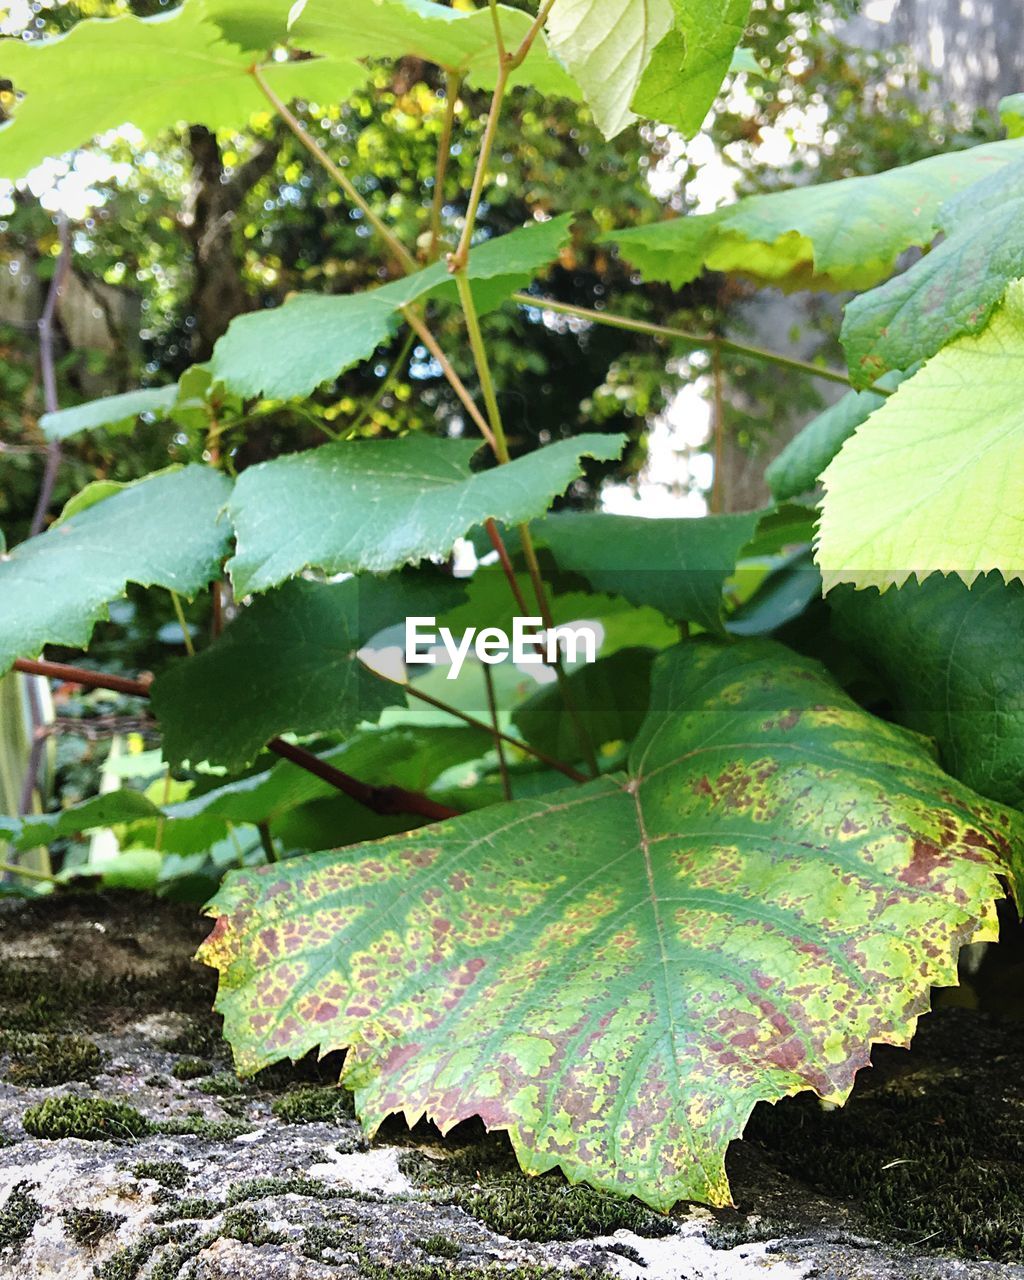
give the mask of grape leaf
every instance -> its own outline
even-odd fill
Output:
[[[1024,586],[1018,582],[1004,584],[996,573],[977,579],[970,588],[958,578],[934,576],[921,583],[910,582],[882,594],[838,588],[829,595],[836,634],[866,661],[889,697],[894,719],[936,740],[945,769],[982,795],[1021,808],[1024,802]]]
[[[706,270],[742,273],[760,282],[785,288],[869,289],[890,275],[900,254],[910,247],[929,245],[939,231],[939,207],[950,197],[999,168],[1024,158],[1024,138],[941,155],[877,174],[749,197],[708,215],[692,215],[603,235],[600,240],[618,242],[622,256],[649,280],[666,281],[677,289]]]
[[[994,937],[998,877],[1020,846],[1024,817],[982,800],[944,774],[917,739],[861,710],[814,664],[769,641],[696,642],[670,649],[658,659],[649,715],[631,753],[629,770],[542,798],[496,806],[415,834],[230,875],[208,910],[220,918],[200,957],[222,972],[217,1006],[243,1073],[311,1050],[349,1048],[343,1076],[371,1133],[391,1113],[431,1117],[444,1131],[472,1115],[509,1132],[522,1164],[534,1174],[559,1165],[568,1176],[667,1208],[681,1198],[728,1204],[724,1150],[739,1135],[754,1104],[811,1088],[834,1103],[845,1099],[873,1041],[907,1045],[932,985],[955,984],[957,948],[972,939]]]
[[[1018,501],[1024,479],[1024,280],[1010,285],[1003,304],[980,335],[960,337],[936,354],[849,438],[822,477],[825,492],[817,542],[817,558],[826,591],[841,582],[884,588],[936,571],[958,573],[968,584],[979,574],[998,569],[1007,578],[1024,578],[1024,543]]]
[[[710,631],[722,633],[722,590],[726,579],[732,574],[741,551],[756,531],[762,513],[735,515],[661,519],[593,513],[567,513],[550,517],[535,526],[536,541],[550,550],[560,569],[582,575],[595,589],[621,595],[635,605],[654,607],[670,618],[695,622]]]
[[[734,66],[734,50],[743,36],[751,0],[672,0],[676,24],[656,47],[632,103],[633,110],[639,115],[672,125],[688,137],[695,134],[700,128],[726,76],[731,69],[760,70],[748,49],[738,67]]]
[[[48,643],[79,647],[87,646],[95,622],[108,617],[106,604],[123,594],[128,583],[163,587],[190,598],[217,576],[230,544],[231,527],[220,514],[231,488],[230,480],[209,468],[193,466],[159,473],[108,496],[0,556],[0,598],[5,602],[0,621],[0,673],[18,657],[34,656]]]
[[[57,813],[35,814],[20,818],[0,816],[0,838],[9,841],[14,852],[25,852],[58,839],[73,837],[100,828],[156,817],[160,810],[138,790],[119,789],[112,792],[91,797],[77,805],[70,806]]]
[[[2,40],[3,70],[21,96],[10,121],[0,129],[0,178],[17,179],[43,160],[83,145],[98,133],[130,123],[149,137],[185,121],[214,128],[243,126],[252,112],[266,109],[267,103],[251,73],[252,55],[224,40],[217,28],[204,19],[200,0],[189,0],[180,10],[150,18],[90,19],[77,23],[67,35],[44,41]],[[265,79],[281,98],[305,97],[333,102],[345,97],[365,79],[365,71],[353,63],[323,58],[290,62],[269,62],[264,69]]]
[[[901,275],[851,301],[846,308],[841,337],[854,384],[865,385],[887,370],[905,368],[932,355],[954,337],[983,329],[1011,279],[1019,275],[1024,261],[1024,162],[1004,167],[942,206],[938,220],[946,239]]]
[[[151,702],[163,730],[163,752],[170,765],[207,762],[238,771],[252,761],[270,738],[284,733],[351,732],[361,721],[375,722],[385,707],[404,704],[402,688],[376,677],[356,657],[358,650],[378,631],[407,617],[455,605],[464,595],[458,583],[435,574],[410,575],[385,581],[352,579],[335,585],[295,579],[249,605],[207,650],[166,670],[152,685]]]
[[[498,469],[471,473],[469,463],[479,446],[475,441],[440,440],[416,435],[388,441],[369,440],[345,442],[279,458],[247,469],[237,481],[230,507],[239,545],[229,569],[239,595],[265,590],[310,566],[328,573],[368,571],[381,574],[410,563],[447,556],[457,538],[489,517],[515,524],[543,513],[581,472],[584,456],[606,461],[619,456],[625,440],[621,435],[584,434],[537,450]]]
[[[290,8],[276,0],[206,0],[206,12],[227,38],[249,49],[263,50],[278,42],[289,42],[297,48],[345,60],[417,57],[437,64],[458,75],[463,75],[477,88],[492,88],[496,80],[498,65],[494,26],[488,7],[471,11],[455,9],[427,0],[307,0]],[[537,40],[521,67],[511,74],[511,85],[529,83],[541,93],[579,98],[579,89],[558,61],[550,54],[543,38]],[[532,24],[528,13],[499,4],[497,8],[506,49],[516,49]]]
[[[133,423],[139,415],[149,413],[165,416],[176,403],[178,396],[177,383],[160,387],[139,389],[90,401],[68,408],[44,414],[38,422],[48,439],[63,440],[82,431],[101,428],[114,429]]]
[[[427,297],[455,299],[455,285],[444,261],[374,290],[339,296],[305,295],[273,309],[240,315],[214,347],[212,371],[231,390],[247,397],[260,395],[282,399],[308,396],[317,386],[372,355],[377,346],[389,338],[400,321],[400,308]],[[527,226],[473,248],[467,268],[478,308],[482,313],[493,309],[518,288],[529,282],[540,268],[555,260],[569,238],[573,215],[569,214]]]
[[[868,417],[885,403],[886,397],[880,392],[895,390],[907,374],[892,372],[879,379],[879,391],[850,391],[812,420],[787,445],[765,470],[765,478],[774,499],[779,502],[797,497],[815,488],[821,474],[845,442]]]
[[[1017,93],[1002,98],[998,105],[999,116],[1010,138],[1017,138],[1024,137],[1024,93]]]

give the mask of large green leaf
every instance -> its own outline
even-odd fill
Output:
[[[840,582],[884,587],[935,571],[956,572],[969,583],[979,574],[998,569],[1008,578],[1024,577],[1024,537],[1018,504],[1024,483],[1024,280],[1009,287],[1004,304],[980,335],[960,337],[933,357],[854,433],[821,477],[825,488],[816,554],[826,590]]]
[[[560,1166],[570,1179],[633,1194],[664,1209],[680,1198],[729,1203],[723,1156],[755,1104],[811,1088],[833,1102],[844,1100],[873,1042],[908,1043],[931,986],[955,983],[957,948],[974,938],[995,936],[994,905],[1003,860],[1018,851],[1024,818],[986,802],[946,776],[914,738],[859,709],[816,665],[766,640],[726,646],[705,640],[672,649],[658,660],[650,714],[632,750],[630,770],[543,798],[498,806],[414,834],[230,877],[209,908],[220,919],[201,956],[222,971],[217,1006],[243,1072],[314,1049],[348,1048],[344,1076],[371,1131],[393,1112],[433,1118],[445,1130],[473,1115],[508,1132],[524,1166],[533,1173]]]
[[[670,618],[695,622],[710,631],[722,632],[722,590],[726,579],[732,574],[742,549],[756,531],[762,513],[737,515],[660,519],[592,513],[568,513],[550,517],[535,527],[537,541],[550,550],[560,568],[582,575],[595,589],[621,595],[637,606],[652,606]]]
[[[372,355],[377,346],[388,339],[400,321],[400,308],[428,297],[455,298],[455,286],[444,261],[374,290],[340,296],[303,295],[278,308],[238,316],[215,346],[212,371],[230,390],[245,396],[261,395],[282,399],[308,396],[317,386]],[[557,258],[560,248],[568,241],[573,214],[567,214],[485,242],[471,251],[468,267],[478,308],[483,312],[493,309],[518,288],[530,281],[539,269]]]
[[[795,498],[815,488],[821,474],[845,442],[868,417],[885,403],[886,397],[882,392],[894,390],[904,379],[904,373],[892,372],[880,379],[878,391],[850,391],[806,425],[766,469],[765,478],[775,500],[780,502]]]
[[[250,72],[254,56],[224,40],[217,28],[203,18],[201,0],[189,0],[181,9],[152,18],[124,17],[81,21],[65,36],[41,42],[7,38],[1,42],[3,73],[24,97],[17,105],[12,120],[0,129],[0,177],[17,179],[42,160],[86,144],[96,134],[130,123],[149,136],[183,122],[219,127],[243,126],[252,112],[266,109],[266,101]],[[323,58],[289,62],[269,62],[263,71],[268,82],[282,98],[305,97],[330,102],[344,98],[365,79],[365,72],[352,62]]]
[[[117,428],[134,421],[140,414],[153,413],[163,416],[176,403],[178,396],[177,383],[161,387],[140,389],[91,401],[65,409],[44,414],[40,419],[40,427],[49,439],[63,440],[82,431],[103,428]]]
[[[906,272],[854,300],[846,308],[841,336],[854,383],[864,386],[889,369],[903,369],[934,354],[953,337],[982,330],[1010,281],[1024,270],[1024,161],[1002,168],[942,206],[937,221],[946,238]]]
[[[279,0],[205,0],[206,12],[227,37],[245,47],[262,50],[275,43],[290,41],[296,48],[329,55],[340,60],[398,58],[409,55],[435,63],[467,78],[475,87],[491,88],[496,80],[498,61],[493,21],[487,5],[472,12],[425,0],[309,0],[291,7]],[[542,36],[536,41],[523,65],[513,73],[511,84],[529,83],[543,94],[579,97],[579,88],[549,51]],[[532,24],[528,13],[500,4],[497,9],[506,48],[516,49]]]
[[[230,544],[231,527],[221,513],[231,488],[231,481],[208,467],[192,466],[155,475],[125,488],[63,520],[48,531],[17,546],[0,559],[0,673],[17,657],[35,656],[47,643],[86,647],[96,622],[107,617],[107,604],[124,593],[128,582],[167,588],[190,598],[217,576]]]
[[[749,197],[712,214],[686,217],[608,234],[602,239],[618,242],[623,257],[649,279],[666,281],[678,289],[705,269],[746,274],[759,282],[790,288],[868,289],[890,275],[900,254],[910,247],[929,245],[939,231],[939,207],[955,193],[1024,156],[1024,139],[1015,139],[937,156],[878,174]]]
[[[209,649],[170,668],[152,684],[152,704],[163,729],[163,752],[170,764],[209,762],[236,771],[251,762],[270,738],[288,732],[349,734],[361,721],[376,722],[385,706],[404,704],[402,688],[374,676],[355,655],[380,630],[406,618],[453,606],[464,596],[457,582],[431,573],[387,580],[353,579],[335,585],[296,579],[257,600],[242,612]]]
[[[997,574],[989,574],[968,587],[958,578],[934,576],[922,583],[907,582],[897,590],[857,592],[847,587],[834,590],[829,597],[838,636],[861,656],[884,687],[896,720],[936,740],[944,768],[981,794],[1019,808],[1024,806],[1024,586],[1017,581],[1005,585]]]
[[[746,61],[734,66],[734,50],[743,36],[751,0],[672,0],[676,24],[655,49],[632,103],[638,115],[672,125],[688,137],[699,131],[729,69],[760,70],[748,50]]]
[[[621,453],[624,437],[587,434],[542,448],[500,468],[471,473],[470,460],[479,447],[475,442],[411,436],[396,440],[345,442],[279,458],[250,468],[238,479],[230,507],[238,538],[238,550],[229,567],[238,594],[262,591],[311,566],[327,572],[387,572],[410,563],[447,556],[458,538],[489,517],[513,524],[538,516],[580,474],[584,456],[609,461]]]

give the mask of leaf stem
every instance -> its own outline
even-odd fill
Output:
[[[507,53],[500,59],[498,74],[493,94],[468,201],[463,228],[458,247],[448,260],[453,273],[464,271],[467,265],[472,238],[487,176],[487,170],[497,133],[504,96],[510,71]]]
[[[371,399],[366,402],[360,412],[347,430],[350,435],[356,433],[367,423],[381,403],[385,395],[405,365],[415,339],[415,332],[410,329],[401,346],[400,350]]]
[[[496,442],[489,425],[434,335],[415,309],[411,307],[404,307],[402,311],[403,316],[417,334],[441,368],[445,377],[489,446],[496,451]]]
[[[517,292],[512,295],[512,301],[534,309],[572,316],[610,327],[657,337],[663,337],[696,348],[714,349],[759,360],[846,386],[852,386],[849,374],[839,370],[712,334],[703,335],[632,318]],[[875,386],[873,389],[886,396],[891,393]]]
[[[709,507],[710,514],[721,514],[723,507],[723,473],[725,430],[724,390],[720,347],[716,344],[712,350],[713,399],[712,410],[713,452],[713,476]]]
[[[280,860],[278,852],[274,843],[268,822],[264,821],[256,824],[262,848],[268,863],[276,863]]]
[[[502,785],[503,796],[506,801],[511,801],[513,797],[510,777],[505,752],[504,743],[500,736],[500,727],[498,715],[498,707],[495,689],[493,671],[491,665],[484,663],[483,668],[484,679],[488,706],[495,737],[495,746],[497,754]]]
[[[361,211],[368,222],[387,245],[406,273],[418,270],[418,264],[405,247],[374,211],[342,169],[334,163],[316,140],[267,83],[258,65],[252,65],[251,73],[260,90],[283,120],[292,133],[339,185],[353,204]]]
[[[178,623],[182,633],[186,653],[190,657],[195,657],[195,649],[190,630],[186,620],[179,596],[172,590],[170,594]]]
[[[436,261],[440,254],[444,200],[444,186],[450,159],[456,106],[462,82],[462,74],[446,71],[446,93],[445,116],[439,141],[430,220],[430,241],[427,256],[428,264]]]
[[[469,340],[493,438],[493,448],[499,463],[505,464],[511,461],[493,378],[467,271],[463,268],[453,272],[467,328]]]
[[[59,884],[60,880],[55,875],[4,861],[0,861],[0,873],[18,876],[37,881],[55,884]]]

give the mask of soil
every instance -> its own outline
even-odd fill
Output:
[[[923,1020],[912,1051],[878,1049],[846,1109],[826,1109],[810,1095],[758,1110],[728,1161],[738,1209],[717,1213],[683,1204],[667,1217],[548,1175],[529,1179],[519,1172],[505,1137],[466,1124],[444,1139],[427,1124],[410,1131],[396,1119],[368,1143],[337,1080],[339,1055],[266,1071],[245,1084],[235,1078],[212,1006],[213,974],[190,959],[209,926],[193,909],[129,895],[58,897],[32,904],[0,903],[0,1280],[431,1280],[435,1277],[642,1277],[664,1280],[934,1280],[1024,1276],[1024,1028],[1014,1011],[944,1007]],[[970,986],[958,1000],[979,1004]]]

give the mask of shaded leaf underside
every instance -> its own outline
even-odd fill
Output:
[[[681,1198],[729,1203],[723,1156],[757,1102],[812,1088],[831,1101],[845,1098],[874,1041],[907,1044],[932,984],[952,984],[959,944],[993,934],[997,873],[1020,839],[1020,816],[985,803],[943,774],[917,742],[859,709],[811,663],[766,640],[725,647],[697,641],[659,659],[651,711],[634,747],[629,771],[533,801],[502,805],[418,833],[231,875],[209,908],[220,918],[200,957],[222,971],[218,1003],[239,1066],[248,1073],[282,1057],[348,1046],[345,1078],[371,1131],[392,1112],[433,1118],[444,1130],[473,1115],[508,1132],[527,1171],[550,1169],[666,1207]]]

